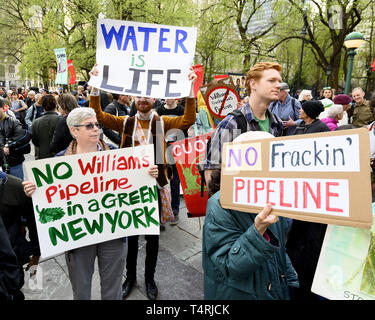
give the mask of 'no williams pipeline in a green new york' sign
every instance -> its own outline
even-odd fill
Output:
[[[32,197],[42,258],[50,257],[65,251],[126,236],[144,234],[159,234],[159,217],[156,180],[148,174],[149,168],[154,162],[152,145],[59,157],[26,162],[25,166],[28,179],[36,183],[37,188]]]

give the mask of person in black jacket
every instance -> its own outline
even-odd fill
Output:
[[[311,100],[305,102],[299,112],[299,118],[303,120],[297,127],[294,134],[300,134],[313,133],[330,131],[329,127],[324,123],[318,119],[319,114],[324,111],[323,105],[320,100]]]
[[[22,126],[20,122],[16,119],[7,115],[4,111],[4,102],[0,100],[0,145],[6,157],[6,160],[8,164],[10,169],[9,173],[23,180],[23,172],[22,163],[24,162],[25,158],[22,152],[17,149],[30,141],[31,137],[27,132]]]
[[[173,157],[172,150],[172,143],[178,140],[182,139],[187,138],[187,129],[184,132],[184,137],[178,136],[176,133],[172,132],[166,136],[167,146],[166,155],[167,153],[167,161],[170,167],[171,171],[170,177],[171,200],[171,204],[174,216],[170,223],[172,225],[176,225],[179,220],[180,194],[180,181],[176,165]],[[181,104],[177,103],[177,99],[166,99],[164,104],[160,105],[156,107],[156,112],[161,116],[166,116],[175,117],[180,116],[184,114],[184,108]]]
[[[19,267],[17,257],[11,245],[7,229],[5,227],[1,215],[0,216],[0,301],[7,300],[15,300],[15,297],[19,296],[20,290],[20,278]],[[6,180],[6,175],[4,172],[0,172],[0,199],[2,199],[3,189],[4,183]]]
[[[112,103],[108,104],[105,108],[104,111],[113,115],[120,116],[130,115],[131,108],[130,103],[130,96],[128,95],[123,95],[115,94],[113,93],[112,95],[114,99]],[[106,137],[110,140],[109,142],[116,144],[117,147],[119,147],[121,142],[121,134],[117,132],[107,128],[103,128],[103,132]]]
[[[292,300],[301,300],[305,301],[316,300],[320,300],[319,296],[311,292],[311,288],[323,241],[327,225],[325,224],[309,222],[297,220],[293,220],[286,244],[287,252],[294,267],[298,275],[300,287],[292,289]],[[296,129],[295,134],[305,134],[323,132],[329,132],[330,130],[328,126],[317,118],[324,109],[323,105],[320,100],[311,100],[305,102],[300,110],[300,117],[303,121]]]
[[[54,96],[49,94],[42,97],[42,104],[44,112],[40,118],[33,120],[32,133],[32,142],[38,149],[36,153],[36,159],[42,159],[50,157],[54,157],[50,150],[50,145],[53,137],[57,122],[60,120],[61,116],[57,113],[56,106],[56,100]]]
[[[50,151],[53,155],[61,151],[66,149],[69,145],[73,138],[70,133],[70,131],[66,123],[66,119],[71,110],[78,107],[78,103],[74,96],[68,93],[59,96],[57,100],[58,109],[62,117],[59,120],[56,125],[50,146]]]
[[[17,258],[18,274],[18,282],[13,294],[13,300],[23,300],[24,296],[21,290],[24,284],[24,265],[27,264],[26,271],[33,267],[30,271],[36,273],[34,266],[38,265],[40,254],[40,248],[32,200],[24,192],[24,188],[21,180],[16,177],[0,172],[0,176],[2,196],[0,203],[0,216],[3,222],[8,235],[11,246]],[[29,232],[27,239],[26,234],[25,228],[26,226]]]

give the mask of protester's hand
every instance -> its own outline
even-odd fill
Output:
[[[290,116],[288,121],[283,121],[283,123],[284,127],[288,128],[296,125],[296,123]]]
[[[36,190],[36,186],[34,182],[30,181],[25,181],[23,182],[22,183],[23,187],[24,185],[24,190],[25,194],[29,197],[31,197],[35,190]]]
[[[30,260],[25,269],[25,271],[28,271],[31,267],[32,269],[30,271],[30,277],[36,276],[37,268],[32,268],[32,266],[38,266],[39,261],[40,257],[41,256],[33,256],[35,255],[31,256]]]
[[[194,84],[195,80],[196,82],[197,76],[195,73],[193,68],[191,67],[189,68],[188,79],[192,81],[192,84]]]
[[[278,216],[271,214],[272,208],[271,204],[267,204],[261,212],[255,217],[254,224],[255,227],[260,234],[263,235],[269,225],[276,223],[278,220]]]
[[[150,176],[151,175],[153,178],[157,178],[158,176],[158,169],[157,165],[152,165],[154,166],[151,166],[148,172]]]
[[[6,156],[8,156],[10,152],[9,153],[9,148],[8,147],[4,147],[3,150]]]
[[[97,68],[98,64],[95,64],[92,69],[89,73],[90,76],[98,76],[99,74],[99,69]]]
[[[189,68],[188,79],[191,80],[191,88],[190,92],[189,97],[193,97],[195,96],[194,93],[194,84],[197,78],[197,75],[195,73],[193,68],[191,67]]]

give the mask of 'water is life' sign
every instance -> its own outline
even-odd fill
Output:
[[[72,155],[32,161],[25,163],[25,167],[28,179],[35,182],[37,188],[32,197],[42,258],[49,257],[68,250],[132,235],[149,234],[159,234],[159,213],[156,180],[147,173],[154,160],[152,144],[138,147]]]
[[[188,78],[189,69],[193,64],[196,43],[197,29],[192,27],[181,27],[106,19],[97,19],[97,40],[96,61],[98,65],[99,75],[91,77],[89,84],[93,86],[113,93],[158,98],[177,98],[189,96],[191,84]]]

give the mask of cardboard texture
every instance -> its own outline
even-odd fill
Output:
[[[366,128],[357,129],[302,135],[290,136],[236,143],[225,143],[222,156],[221,189],[220,201],[223,208],[232,209],[247,212],[258,213],[268,202],[272,204],[274,214],[294,219],[327,224],[350,226],[370,229],[372,224],[369,134]]]
[[[204,99],[206,104],[211,114],[216,118],[220,120],[224,119],[230,112],[236,109],[240,99],[234,85],[231,77],[227,77],[229,78],[219,80],[211,83],[207,85],[199,87]]]

